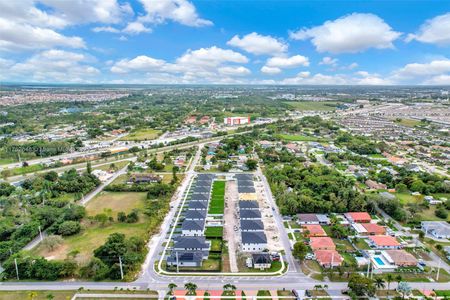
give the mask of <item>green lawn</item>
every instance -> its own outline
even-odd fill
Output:
[[[144,208],[145,203],[146,199],[146,192],[139,193],[135,192],[132,193],[128,192],[102,192],[95,197],[95,198],[88,202],[86,209],[88,215],[93,216],[100,213],[105,213],[105,208],[111,210],[111,214],[115,219],[118,212],[122,211],[126,213],[130,212],[134,209],[140,209]]]
[[[412,119],[402,119],[398,122],[395,123],[408,127],[414,127],[419,124],[421,123],[421,121]]]
[[[206,237],[209,238],[221,238],[223,235],[223,227],[206,227],[205,234]]]
[[[218,239],[213,239],[209,240],[211,241],[211,251],[213,251],[218,252],[222,250],[222,240]]]
[[[358,238],[358,240],[355,244],[358,249],[363,250],[367,250],[371,249],[364,239]]]
[[[224,206],[225,202],[224,198],[225,188],[225,181],[214,181],[212,188],[212,193],[211,200],[209,206],[208,213],[211,214],[223,214],[224,212]]]
[[[284,102],[284,103],[289,105],[295,109],[299,111],[332,111],[336,109],[336,106],[340,103],[333,101],[290,101],[288,102]]]
[[[283,140],[288,141],[301,141],[306,142],[313,141],[315,142],[323,140],[317,137],[312,136],[300,135],[281,134],[277,134],[276,137]]]
[[[147,128],[149,129],[140,129],[132,132],[128,135],[120,139],[120,140],[125,141],[135,141],[152,140],[157,138],[161,133],[161,132],[162,131],[153,129]]]

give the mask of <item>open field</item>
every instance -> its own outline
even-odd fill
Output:
[[[153,129],[139,129],[120,139],[120,140],[125,141],[137,141],[152,140],[157,138],[161,132],[161,131]]]
[[[414,127],[422,122],[418,121],[420,120],[408,119],[401,119],[398,121],[396,121],[397,124],[402,125],[408,127]]]
[[[276,137],[283,140],[288,141],[301,141],[305,142],[314,141],[319,141],[324,140],[317,137],[311,136],[299,135],[281,134],[277,134]]]
[[[146,193],[113,192],[102,192],[90,201],[86,207],[87,213],[89,216],[93,216],[97,214],[104,213],[105,208],[110,209],[113,217],[116,218],[118,212],[122,211],[128,214],[130,212],[134,209],[140,209],[144,208],[146,197]]]
[[[76,260],[80,262],[85,262],[92,256],[92,252],[106,241],[109,235],[113,233],[123,233],[128,237],[135,236],[146,237],[151,232],[155,230],[159,224],[160,220],[156,218],[150,218],[143,213],[139,213],[139,220],[135,223],[126,223],[118,222],[116,218],[119,211],[123,211],[127,213],[134,209],[143,210],[146,200],[146,193],[122,192],[102,192],[89,203],[87,207],[87,215],[92,216],[103,213],[109,216],[113,217],[113,221],[108,221],[104,223],[99,222],[85,218],[82,222],[83,228],[80,233],[72,236],[65,237],[63,244],[51,251],[46,248],[41,244],[32,251],[35,254],[43,256],[50,259],[64,259],[71,254],[76,254]]]
[[[211,199],[209,206],[208,213],[211,214],[223,214],[224,212],[224,208],[225,202],[224,198],[225,190],[225,181],[216,181],[213,183]]]
[[[339,103],[340,102],[330,101],[288,101],[290,102],[283,102],[291,106],[295,109],[299,111],[332,111],[336,109],[336,107]]]
[[[117,171],[121,169],[130,163],[128,162],[130,161],[121,161],[119,162],[115,162],[110,164],[106,164],[101,166],[93,166],[92,169],[95,170],[101,170],[106,171],[110,170],[113,165]]]

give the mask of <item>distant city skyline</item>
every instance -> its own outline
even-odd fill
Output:
[[[27,0],[8,1],[0,0],[0,81],[5,82],[124,84],[246,84],[405,85],[450,85],[450,1],[304,1],[232,1],[142,0],[131,1],[109,0],[43,0],[39,1]]]

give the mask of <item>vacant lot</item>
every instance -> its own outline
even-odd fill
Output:
[[[153,129],[139,129],[120,139],[123,141],[135,141],[152,140],[157,138],[161,133],[161,131]]]
[[[90,201],[86,207],[88,215],[93,216],[101,213],[105,213],[105,209],[110,210],[110,212],[114,218],[117,216],[117,213],[122,211],[126,213],[130,212],[134,209],[139,209],[143,208],[145,203],[146,197],[146,193],[113,192],[102,192]]]
[[[291,106],[295,109],[299,111],[334,111],[339,103],[338,102],[330,101],[320,101],[322,102],[314,101],[300,101],[296,102],[294,101],[290,102],[283,102]]]
[[[225,181],[215,181],[213,184],[212,190],[212,194],[209,209],[208,213],[212,214],[223,214],[224,212],[224,205],[225,199],[224,201],[225,187]]]
[[[313,141],[319,141],[324,140],[317,137],[311,136],[299,135],[281,134],[277,134],[276,137],[286,141],[302,141],[306,142]]]

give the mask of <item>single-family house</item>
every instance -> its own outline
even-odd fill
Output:
[[[174,251],[201,251],[206,252],[206,259],[208,256],[208,252],[210,249],[210,242],[206,240],[205,236],[180,236],[176,238],[175,237],[175,242],[173,248]]]
[[[315,250],[314,253],[316,259],[319,264],[323,267],[336,267],[341,265],[343,261],[343,259],[341,255],[335,250]]]
[[[373,248],[380,249],[397,249],[401,248],[401,245],[394,237],[386,235],[375,235],[373,236],[369,236],[368,241],[369,246]]]
[[[205,221],[204,219],[202,220],[184,220],[182,223],[181,231],[182,229],[182,235],[187,236],[200,236],[204,234],[205,228]]]
[[[205,210],[187,210],[184,214],[184,219],[187,220],[195,221],[198,220],[205,220],[207,215],[207,211]]]
[[[208,203],[206,202],[195,201],[191,201],[188,206],[188,210],[205,210],[205,212],[208,208]]]
[[[267,238],[264,232],[259,231],[257,232],[241,232],[241,247],[243,252],[259,252],[263,251],[268,248],[267,247]]]
[[[307,237],[322,237],[327,236],[326,232],[325,231],[322,227],[321,225],[313,224],[311,225],[304,225],[302,226],[304,235]]]
[[[204,258],[202,252],[182,251],[173,251],[170,256],[166,259],[167,266],[171,266],[188,267],[200,267],[202,266],[203,258]]]
[[[395,265],[401,267],[410,267],[417,266],[418,262],[418,260],[410,253],[404,250],[385,250],[385,251],[389,256]]]
[[[272,258],[271,260],[270,254],[266,253],[254,253],[256,254],[252,254],[252,260],[253,268],[262,270],[270,268],[272,263]]]
[[[371,221],[372,220],[370,215],[366,212],[348,212],[350,213],[345,213],[344,215],[349,222],[352,223],[370,223]]]
[[[336,247],[333,241],[330,237],[311,237],[310,240],[310,246],[313,251],[318,250],[334,250],[337,248]]]

